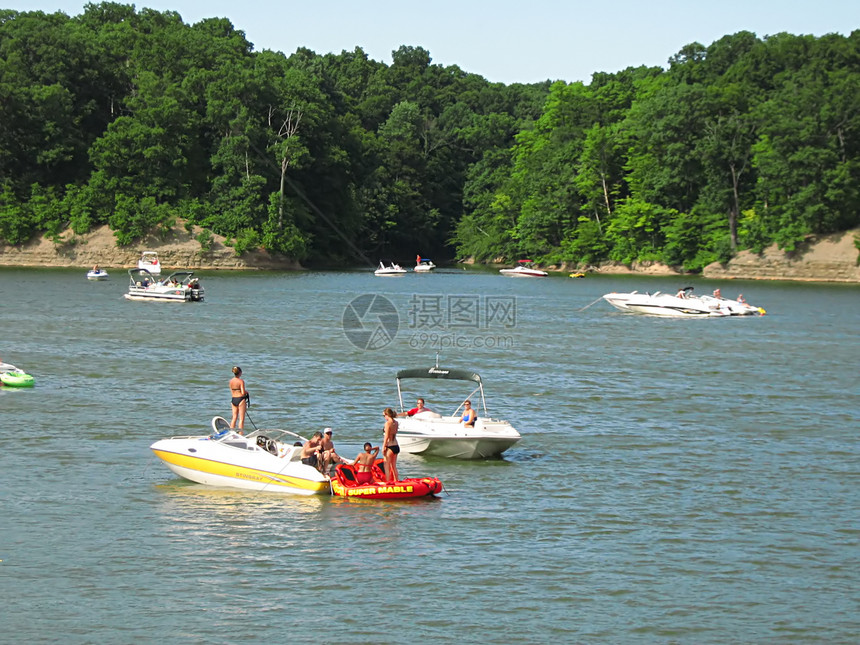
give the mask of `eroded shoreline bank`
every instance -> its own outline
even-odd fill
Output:
[[[96,264],[106,268],[130,268],[136,266],[141,250],[158,251],[163,266],[170,268],[200,270],[299,270],[303,268],[299,262],[258,250],[236,256],[234,249],[226,245],[224,238],[212,234],[205,250],[197,239],[201,229],[178,227],[163,236],[151,235],[136,245],[117,248],[114,236],[106,225],[84,235],[75,235],[68,231],[63,236],[64,242],[56,243],[44,237],[26,244],[0,246],[0,266],[44,268],[89,268]],[[781,251],[774,245],[759,255],[744,250],[725,265],[714,263],[705,267],[701,276],[711,279],[781,280],[860,283],[859,251],[854,241],[860,238],[860,229],[823,236],[812,236],[792,254]],[[681,276],[686,274],[669,266],[658,263],[626,265],[615,263],[604,263],[596,267],[589,267],[589,272],[608,275],[624,275]],[[565,273],[579,270],[574,267],[560,266],[547,269]]]

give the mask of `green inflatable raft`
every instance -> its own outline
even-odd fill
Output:
[[[12,387],[34,387],[34,377],[20,370],[1,372],[0,375],[0,382],[3,386]]]

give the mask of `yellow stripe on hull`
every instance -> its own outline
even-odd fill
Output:
[[[312,494],[330,494],[330,485],[328,481],[317,481],[226,463],[160,450],[152,450],[156,455],[166,463],[175,465],[185,469],[241,481],[259,484],[260,489],[264,486],[268,489],[286,488],[297,489]]]

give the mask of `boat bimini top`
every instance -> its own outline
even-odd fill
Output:
[[[464,401],[468,399],[476,393],[480,391],[481,403],[484,418],[489,416],[486,407],[484,392],[481,377],[477,373],[465,370],[441,368],[437,360],[436,365],[429,368],[416,368],[400,370],[396,375],[396,381],[401,412],[405,411],[402,394],[401,381],[405,379],[439,379],[465,381],[470,381],[478,384],[478,387],[474,389]]]

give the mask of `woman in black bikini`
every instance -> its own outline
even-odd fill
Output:
[[[384,466],[386,482],[399,481],[399,475],[396,466],[397,456],[400,452],[400,448],[397,442],[396,435],[399,425],[395,418],[396,414],[392,408],[385,408],[384,413],[385,420],[383,446]]]
[[[240,434],[244,428],[245,415],[249,398],[249,395],[245,387],[245,382],[241,377],[243,372],[239,366],[231,368],[234,376],[229,383],[229,388],[231,392],[232,419],[230,424],[230,428],[236,428],[238,419],[238,426]]]

